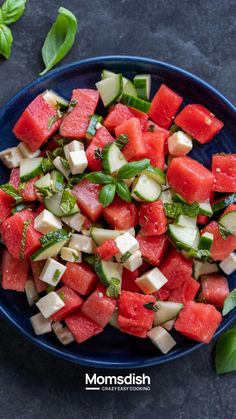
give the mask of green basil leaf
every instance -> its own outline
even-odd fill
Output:
[[[76,199],[74,195],[68,190],[64,190],[62,194],[60,205],[60,207],[65,214],[70,214],[72,211],[76,203]]]
[[[106,295],[110,297],[115,297],[116,299],[119,295],[120,289],[121,283],[120,285],[120,280],[117,278],[112,278],[110,283],[106,290]]]
[[[67,240],[68,236],[68,232],[67,231],[63,229],[59,229],[48,233],[44,235],[39,239],[41,243],[42,247],[44,247],[50,244],[58,242],[65,240]]]
[[[118,136],[115,142],[116,146],[121,150],[123,150],[123,149],[128,142],[129,140],[127,135],[126,134],[122,134]]]
[[[104,186],[103,187],[99,194],[99,202],[104,206],[102,207],[107,207],[109,204],[113,202],[115,196],[116,190],[116,185],[114,184],[108,184]]]
[[[125,183],[126,182],[121,181],[117,181],[116,184],[116,192],[119,196],[122,199],[127,202],[131,202],[132,199],[130,191],[128,187]]]
[[[16,189],[9,183],[8,183],[0,186],[0,189],[3,190],[3,191],[14,199],[16,199],[15,200],[17,204],[23,201],[22,197]]]
[[[5,25],[9,25],[16,22],[16,21],[20,19],[20,18],[24,12],[25,8],[26,0],[6,0],[1,7],[1,14],[0,12],[1,18],[1,23],[4,23]]]
[[[226,298],[224,302],[223,310],[222,311],[222,315],[224,316],[226,315],[232,310],[236,307],[236,288],[232,290]]]
[[[147,168],[150,164],[150,160],[148,159],[144,159],[139,161],[134,161],[126,164],[123,166],[122,166],[117,175],[118,180],[123,179],[127,179],[131,178],[135,176]]]
[[[228,236],[231,236],[232,234],[228,229],[220,224],[218,224],[219,226],[219,230],[220,234],[224,241],[225,240],[226,240]]]
[[[100,184],[104,185],[109,184],[114,182],[114,178],[113,177],[102,172],[93,172],[86,175],[86,179],[87,179],[92,183],[96,184]]]
[[[39,74],[43,75],[61,61],[68,53],[72,47],[74,42],[77,29],[77,20],[74,14],[67,9],[62,7],[60,7],[58,11],[58,15],[55,21],[46,37],[42,50],[42,56],[45,67],[44,71]]]
[[[7,59],[9,58],[11,54],[11,50],[13,39],[12,33],[10,29],[6,25],[2,24],[0,24],[0,54],[6,58]]]
[[[219,339],[216,345],[215,358],[215,362],[216,370],[218,374],[223,374],[229,372],[236,371],[236,327],[233,327],[222,334]]]

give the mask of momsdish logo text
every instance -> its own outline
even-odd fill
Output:
[[[95,372],[92,376],[87,373],[85,375],[85,390],[110,391],[150,391],[151,380],[149,376],[144,373],[140,375],[136,375],[135,373],[131,373],[126,375],[121,375],[117,376],[113,375],[97,375]]]

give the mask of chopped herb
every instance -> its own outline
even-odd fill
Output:
[[[51,192],[50,188],[37,188],[37,191],[45,198],[50,198],[52,196],[52,192]]]
[[[110,283],[107,289],[106,290],[106,295],[110,297],[115,297],[116,299],[119,295],[120,289],[121,283],[120,285],[120,280],[117,278],[112,278]]]
[[[79,260],[79,259],[78,255],[74,252],[72,252],[72,255],[75,262]]]
[[[0,186],[0,189],[3,190],[3,191],[14,199],[15,199],[16,203],[20,203],[23,200],[17,189],[16,189],[9,183],[8,183]]]
[[[148,132],[154,132],[155,130],[155,124],[150,124],[148,128]]]
[[[144,308],[145,308],[147,309],[155,312],[158,311],[158,307],[154,306],[154,303],[153,302],[149,302],[149,303],[144,304]]]
[[[68,190],[65,189],[62,194],[60,205],[61,210],[66,214],[70,214],[72,211],[76,203],[76,199],[74,195]]]
[[[54,141],[61,147],[65,147],[64,146],[72,141],[71,138],[66,138],[57,136],[59,137],[55,138],[54,137]]]
[[[61,157],[60,158],[61,162],[66,169],[69,169],[69,164],[67,160],[65,158]]]
[[[48,123],[48,130],[50,130],[53,125],[56,121],[62,117],[62,115],[60,111],[58,109],[54,114],[54,115],[49,118]]]
[[[44,173],[46,173],[54,169],[54,166],[50,158],[43,158],[42,165],[42,169]]]
[[[164,206],[165,212],[167,217],[175,220],[177,219],[179,215],[183,215],[191,217],[193,217],[197,216],[200,212],[199,203],[195,202],[191,205],[190,205],[183,203],[177,202],[179,203],[165,203]]]
[[[59,290],[58,295],[62,300],[64,303],[65,295],[63,291],[60,291]]]
[[[73,188],[74,185],[76,185],[81,182],[84,177],[87,174],[85,173],[81,174],[79,174],[74,176],[70,178],[69,177],[68,185],[67,183],[68,188]]]
[[[116,146],[121,150],[123,150],[123,149],[128,142],[129,140],[127,135],[126,134],[122,134],[120,135],[119,135],[115,142]]]
[[[205,249],[193,249],[193,248],[189,250],[188,254],[193,257],[200,260],[205,261],[207,261],[209,259],[210,255],[210,251]]]
[[[42,247],[44,247],[50,244],[57,242],[58,242],[69,239],[68,238],[68,233],[66,230],[62,229],[58,229],[58,230],[50,232],[44,235],[39,239],[41,243]]]
[[[120,262],[122,263],[126,262],[132,255],[132,253],[131,252],[127,252],[121,257]]]
[[[174,124],[170,127],[170,131],[172,134],[175,133],[180,130],[180,127],[178,125]]]
[[[57,268],[53,275],[52,280],[52,282],[57,282],[60,276],[60,270],[58,269]]]
[[[94,151],[94,158],[97,160],[101,160],[102,156],[102,149],[100,148],[96,148]]]
[[[47,294],[53,291],[55,291],[55,286],[49,285],[46,287],[46,292]]]
[[[68,113],[72,112],[77,104],[78,104],[78,100],[74,99],[72,100],[71,101],[69,105],[68,112]]]
[[[99,259],[98,256],[94,255],[87,254],[83,253],[83,261],[87,262],[88,264],[94,268],[96,263],[100,260]]]
[[[226,240],[228,236],[231,236],[232,234],[228,229],[220,224],[219,225],[219,230],[220,234],[224,241],[225,240]]]
[[[14,214],[23,210],[27,208],[28,208],[26,204],[22,203],[21,203],[17,205],[11,210],[12,215],[13,214],[14,216]]]
[[[54,160],[55,158],[59,156],[59,157],[63,157],[65,156],[63,147],[58,147],[52,151],[48,150],[46,152],[47,157],[51,159],[49,160]]]
[[[19,255],[21,260],[24,260],[24,254],[26,242],[26,238],[27,232],[29,226],[32,222],[32,219],[27,219],[29,220],[25,220],[23,224],[22,234],[21,238],[20,255]]]
[[[236,288],[232,290],[226,298],[224,302],[224,304],[222,314],[224,316],[226,315],[232,310],[236,307]]]

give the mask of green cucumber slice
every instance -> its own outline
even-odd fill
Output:
[[[158,310],[154,312],[154,326],[162,325],[164,323],[175,318],[183,307],[183,304],[181,303],[166,301],[157,301],[154,306],[155,308],[156,306]]]
[[[134,85],[130,80],[125,77],[122,77],[123,91],[123,93],[125,93],[132,96],[137,96],[137,91]],[[107,70],[103,70],[101,75],[101,79],[103,80],[107,78],[115,75],[116,73]]]
[[[211,246],[212,246],[214,237],[212,233],[211,233],[206,232],[201,235],[199,243],[199,249],[202,250],[210,250]]]
[[[147,113],[150,107],[151,103],[149,102],[133,96],[123,93],[121,98],[121,102],[125,104],[141,111],[145,113]]]
[[[101,124],[103,120],[103,117],[96,114],[93,114],[90,119],[89,125],[88,127],[85,135],[86,139],[90,140],[95,136],[97,129],[97,124]]]
[[[107,107],[114,103],[119,96],[121,95],[123,87],[122,82],[122,74],[116,74],[112,76],[100,81],[96,83],[97,90],[99,91],[102,101],[105,107]]]
[[[220,224],[227,229],[233,234],[236,234],[236,211],[231,211],[220,217],[219,221],[219,225]]]
[[[210,202],[209,198],[208,200],[199,203],[200,214],[205,215],[211,217],[213,214],[213,212]]]
[[[56,192],[62,191],[65,185],[64,182],[64,177],[62,173],[56,170],[52,170],[51,174],[52,188],[53,191]]]
[[[32,261],[39,261],[47,259],[53,257],[57,256],[60,252],[61,248],[67,243],[68,239],[67,240],[57,241],[53,243],[49,243],[48,245],[37,250],[31,257]]]
[[[114,279],[115,278],[121,281],[123,267],[122,264],[108,261],[105,261],[101,260],[95,264],[95,270],[100,280],[105,286],[109,286],[113,278]]]
[[[201,275],[209,274],[218,272],[219,270],[219,268],[217,264],[215,263],[203,262],[198,260],[194,260],[193,267],[193,275],[196,280],[198,280]]]
[[[70,102],[52,90],[46,90],[42,95],[44,99],[48,104],[57,109],[64,111],[68,108]]]
[[[60,207],[63,190],[54,194],[52,197],[44,199],[44,203],[47,209],[55,215],[59,217],[65,217],[65,211],[64,213]],[[70,214],[66,214],[67,216],[72,215],[77,213],[80,212],[80,211],[78,206],[76,202]]]
[[[150,100],[151,82],[151,75],[149,74],[142,74],[140,75],[136,75],[133,80],[134,85],[137,91],[137,96],[141,99],[146,100]]]
[[[114,142],[110,142],[104,147],[102,155],[102,166],[104,170],[105,171],[109,173],[114,173],[127,163],[127,161],[125,157],[118,147],[116,145]]]
[[[175,243],[177,247],[184,250],[188,250],[192,248],[197,248],[199,241],[199,232],[197,228],[192,228],[174,225],[175,224],[169,224],[168,226],[168,230],[169,236],[174,243]]]
[[[236,193],[233,193],[219,200],[212,205],[212,209],[214,213],[223,209],[227,207],[228,205],[236,203]]]
[[[21,160],[20,167],[20,178],[21,182],[25,182],[33,178],[38,175],[42,172],[42,165],[43,157],[39,157],[35,158],[26,158]]]
[[[150,166],[145,170],[142,172],[147,175],[151,178],[157,182],[162,185],[165,185],[166,181],[166,176],[164,172],[160,169],[156,167]]]
[[[150,177],[143,173],[142,173],[137,180],[133,182],[132,195],[134,199],[146,202],[153,202],[157,200],[160,197],[161,193],[161,187],[159,183],[158,183]]]
[[[176,225],[186,227],[192,228],[196,228],[197,221],[197,217],[191,217],[183,215],[179,215]]]
[[[50,188],[51,186],[51,177],[50,173],[48,173],[42,177],[37,181],[34,184],[34,185],[37,189],[41,189]]]

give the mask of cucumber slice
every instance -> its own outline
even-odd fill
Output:
[[[191,217],[183,215],[179,215],[178,220],[176,224],[176,225],[186,227],[192,228],[196,228],[197,221],[197,217]]]
[[[48,173],[45,175],[37,181],[34,184],[34,185],[37,189],[41,189],[50,188],[51,186],[51,175]]]
[[[210,250],[211,246],[212,246],[214,237],[212,233],[211,233],[206,232],[201,235],[199,245],[199,249],[204,250]]]
[[[200,213],[200,214],[205,215],[211,217],[213,214],[213,212],[210,202],[209,198],[208,200],[199,203]]]
[[[151,103],[147,101],[143,100],[133,96],[123,93],[121,98],[121,102],[125,104],[141,111],[145,113],[147,113],[150,107]]]
[[[167,190],[162,191],[161,195],[159,199],[164,203],[171,203],[173,202],[172,198],[173,194],[173,191],[171,189],[167,189]]]
[[[90,140],[95,136],[97,129],[97,124],[101,124],[103,120],[103,117],[96,114],[93,114],[90,119],[89,125],[88,127],[85,135],[86,139]]]
[[[212,205],[212,209],[214,213],[223,209],[227,207],[228,205],[236,203],[236,193],[233,193],[219,200]]]
[[[102,101],[105,107],[107,107],[114,103],[119,96],[121,95],[123,87],[122,82],[122,74],[117,74],[100,81],[96,83],[97,90],[99,91]]]
[[[137,91],[134,85],[130,80],[125,77],[122,77],[123,91],[123,93],[125,93],[132,96],[137,96]],[[103,70],[101,75],[101,79],[103,80],[109,77],[116,75],[116,73],[107,70]]]
[[[30,158],[22,159],[20,165],[20,178],[21,182],[25,182],[33,178],[38,175],[42,172],[42,165],[43,157],[39,157],[35,158]]]
[[[106,69],[102,70],[101,77],[102,81],[103,80],[112,76],[116,75],[117,74],[108,70],[104,70]]]
[[[111,142],[105,146],[102,155],[102,166],[104,170],[105,171],[109,173],[114,173],[127,163],[127,161],[123,154],[113,141]]]
[[[194,260],[193,267],[193,276],[197,281],[201,275],[209,274],[218,272],[219,270],[219,268],[217,264],[216,263],[202,262],[198,260]]]
[[[137,91],[137,96],[142,99],[146,100],[150,100],[151,82],[151,75],[147,74],[142,74],[134,77],[133,82],[135,87]]]
[[[175,224],[169,224],[168,228],[168,232],[170,237],[177,247],[181,249],[188,250],[192,248],[196,248],[198,246],[199,240],[199,232],[197,228],[192,228],[174,225]]]
[[[164,323],[170,320],[176,318],[183,306],[183,304],[181,303],[166,301],[157,301],[154,306],[158,309],[154,314],[154,326],[162,325]]]
[[[153,202],[157,200],[160,197],[161,193],[161,188],[160,184],[145,174],[144,173],[139,176],[138,181],[133,183],[132,194],[132,195],[134,199],[146,202]]]
[[[62,173],[56,170],[54,170],[51,172],[51,176],[52,186],[53,191],[57,192],[62,191],[65,185],[64,182],[64,177]]]
[[[164,172],[160,169],[156,167],[149,166],[146,170],[143,171],[143,173],[147,175],[151,178],[157,182],[162,185],[165,185],[166,181],[166,176]]]
[[[63,190],[54,194],[52,197],[44,199],[44,203],[47,209],[55,215],[59,217],[65,217],[65,214],[61,209],[60,207]],[[72,215],[77,213],[80,212],[80,211],[78,206],[76,202],[70,214],[66,214],[67,216]]]
[[[118,318],[118,308],[116,308],[111,317],[109,321],[110,326],[115,327],[113,328],[119,329]]]
[[[67,243],[68,239],[64,240],[63,240],[52,243],[50,243],[46,246],[39,249],[31,256],[32,261],[39,261],[43,260],[57,256],[60,252],[61,248]]]
[[[90,234],[92,238],[96,245],[100,245],[104,243],[107,240],[114,240],[120,235],[124,233],[124,232],[125,231],[104,229],[96,227],[92,227],[90,231]]]
[[[233,234],[236,234],[236,211],[231,211],[220,217],[219,221],[219,225],[220,224],[227,229]]]
[[[109,286],[113,278],[119,279],[121,281],[123,267],[122,264],[118,263],[105,261],[101,260],[95,264],[95,270],[102,283],[106,286]]]
[[[55,91],[51,90],[46,90],[42,95],[44,99],[48,104],[57,109],[64,111],[68,108],[69,104],[69,101],[64,98],[56,93]]]

